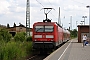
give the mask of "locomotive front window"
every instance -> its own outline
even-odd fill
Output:
[[[36,26],[35,29],[36,32],[53,32],[54,28],[53,30],[53,26]]]
[[[35,29],[36,32],[44,32],[44,26],[36,26]]]
[[[53,32],[53,26],[45,26],[45,32]]]

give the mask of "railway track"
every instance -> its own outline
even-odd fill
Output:
[[[27,59],[28,60],[42,60],[49,55],[47,54],[42,54],[44,55],[40,54],[36,54],[38,55],[35,55]]]
[[[34,54],[25,60],[42,60],[48,56],[50,54],[40,54],[36,52],[33,52],[36,54]],[[66,43],[64,41],[64,43],[60,45],[57,49]]]

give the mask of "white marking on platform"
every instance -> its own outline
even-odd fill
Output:
[[[70,41],[69,45],[67,47],[61,55],[58,60],[60,60],[66,51],[70,45],[72,41]]]

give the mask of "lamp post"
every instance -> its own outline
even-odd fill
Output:
[[[79,21],[76,21],[76,31],[77,29],[77,22]]]
[[[70,28],[72,31],[72,16],[70,16]]]
[[[78,21],[76,21],[76,29],[78,32],[77,28],[77,25]],[[78,38],[78,34],[77,32],[77,36]]]
[[[82,25],[84,23],[79,23]]]
[[[69,31],[71,29],[70,25],[69,27]],[[69,24],[70,24],[70,23],[69,22]]]
[[[90,38],[90,6],[86,6],[88,9],[89,7],[89,40]]]
[[[84,17],[84,26],[85,24],[85,18],[87,18],[87,16],[82,16],[83,19]]]
[[[82,25],[84,21],[81,21]]]

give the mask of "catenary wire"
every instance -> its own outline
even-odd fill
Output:
[[[40,5],[44,7],[44,5],[37,0],[36,0]],[[52,15],[52,16],[56,18],[57,17],[50,12]],[[56,10],[55,9],[55,11],[56,11]]]
[[[38,3],[44,7],[42,4],[43,3],[41,3],[37,0],[36,0]]]

